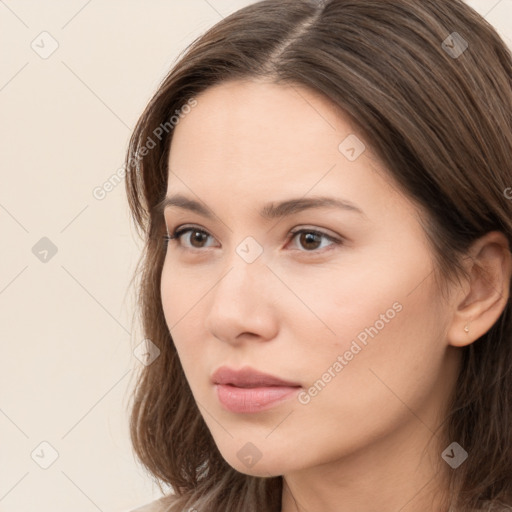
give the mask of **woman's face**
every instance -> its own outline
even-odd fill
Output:
[[[442,421],[443,408],[453,385],[458,362],[445,338],[450,316],[433,281],[433,258],[413,204],[401,193],[342,112],[336,110],[329,101],[303,87],[236,81],[212,87],[197,97],[197,105],[175,126],[169,162],[168,196],[179,195],[211,212],[209,216],[181,202],[165,209],[166,228],[171,235],[179,228],[193,228],[169,242],[160,285],[165,316],[192,393],[224,459],[239,472],[261,476],[284,474],[373,451],[372,464],[409,442],[418,443]],[[293,385],[284,388],[261,380],[238,381],[227,374],[224,385],[213,384],[213,375],[221,366],[237,370],[250,368],[276,377]],[[307,207],[321,198],[330,198],[323,206]],[[375,449],[386,445],[390,451]]]

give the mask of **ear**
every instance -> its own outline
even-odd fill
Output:
[[[504,234],[498,231],[493,231],[476,240],[472,245],[464,262],[471,278],[455,293],[452,303],[453,309],[453,316],[447,332],[447,340],[450,345],[458,347],[466,346],[475,341],[491,329],[502,313],[509,299],[512,268],[512,256],[507,239]]]

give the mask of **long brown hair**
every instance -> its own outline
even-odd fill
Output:
[[[177,495],[169,503],[169,511],[196,510],[203,512],[279,512],[281,507],[282,477],[259,478],[239,473],[223,460],[193,398],[163,314],[159,283],[164,259],[163,218],[156,207],[166,194],[169,154],[174,127],[204,89],[232,79],[262,79],[284,84],[300,84],[323,94],[348,114],[401,188],[426,214],[421,220],[438,265],[436,278],[441,286],[465,274],[461,261],[472,242],[493,229],[504,233],[512,247],[512,87],[512,54],[492,26],[461,0],[329,0],[322,2],[299,0],[267,0],[250,5],[225,18],[190,45],[160,85],[139,120],[130,141],[126,159],[126,188],[132,216],[145,243],[137,271],[140,312],[143,334],[161,350],[158,359],[141,370],[133,396],[130,431],[135,454],[157,482],[171,485]],[[449,439],[457,441],[469,454],[469,458],[451,474],[450,488],[451,504],[464,511],[476,508],[485,500],[512,504],[512,308],[510,298],[498,320],[485,335],[462,349],[462,367],[443,426]]]

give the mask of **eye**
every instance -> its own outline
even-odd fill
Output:
[[[341,241],[323,232],[312,229],[303,229],[292,232],[292,241],[297,237],[301,245],[308,250],[300,252],[315,252],[319,249],[324,249],[326,246],[321,246],[322,239],[329,241],[332,244],[327,245],[328,248],[331,245],[338,245],[342,243]]]
[[[298,250],[301,252],[322,252],[320,250],[324,249],[333,245],[339,245],[343,242],[326,233],[313,229],[305,228],[291,232],[291,240],[297,239],[305,250]],[[180,245],[186,249],[201,249],[210,247],[204,244],[211,235],[206,231],[197,227],[185,227],[180,229],[176,229],[173,234],[164,236],[165,249],[171,240],[176,240]],[[182,237],[189,234],[188,244],[182,245]],[[322,245],[322,239],[331,243],[326,245]]]
[[[172,235],[165,235],[164,238],[166,248],[169,241],[173,240],[177,240],[180,245],[182,237],[186,234],[191,233],[192,236],[187,237],[192,246],[185,246],[186,248],[199,249],[206,247],[203,244],[206,239],[212,235],[203,230],[196,227],[185,227],[187,228],[176,229]]]

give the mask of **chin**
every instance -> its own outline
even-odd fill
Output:
[[[284,473],[275,466],[265,466],[265,467],[258,465],[251,468],[248,468],[243,465],[237,464],[230,464],[234,469],[240,473],[250,476],[264,478],[270,478],[280,476]]]
[[[264,460],[264,455],[255,463],[242,461],[244,457],[243,453],[241,454],[242,462],[236,453],[234,454],[230,454],[229,458],[224,457],[225,461],[234,469],[240,473],[250,476],[268,478],[282,475],[284,472],[290,469],[283,464],[279,464],[277,460]]]

